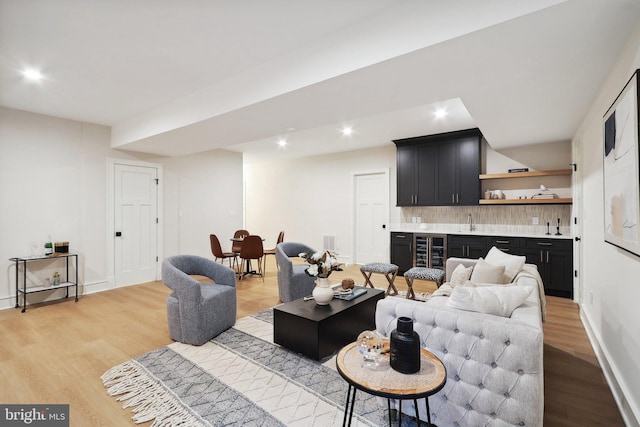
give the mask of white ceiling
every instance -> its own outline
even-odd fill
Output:
[[[629,36],[640,21],[640,3],[636,0],[323,0],[92,0],[0,0],[0,106],[111,126],[113,147],[176,157],[221,147],[244,152],[247,160],[329,153],[386,144],[395,139],[479,126],[494,149],[570,139]],[[27,83],[19,72],[26,66],[38,68],[46,77],[41,84]],[[435,107],[444,107],[451,113],[443,121],[432,118]],[[353,126],[354,134],[347,138],[338,133],[343,124]],[[274,143],[284,137],[290,144],[283,150]]]

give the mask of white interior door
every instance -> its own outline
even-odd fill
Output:
[[[158,169],[154,167],[114,164],[114,179],[114,270],[116,282],[116,286],[120,286],[156,280],[158,231],[158,208],[157,203]]]
[[[389,246],[389,231],[387,227],[389,214],[388,201],[388,190],[389,180],[387,171],[354,174],[354,210],[355,250],[354,263],[361,264],[372,262],[389,262],[388,250]]]

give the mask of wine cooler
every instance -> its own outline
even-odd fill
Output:
[[[447,244],[447,236],[443,234],[430,234],[414,233],[413,239],[414,257],[413,263],[415,267],[419,267],[436,268],[444,270],[447,253],[446,242]]]

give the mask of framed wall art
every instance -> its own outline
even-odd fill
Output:
[[[604,162],[603,166],[604,188],[604,235],[605,241],[640,256],[640,167],[638,102],[639,98],[638,83],[640,70],[636,70],[604,116]]]

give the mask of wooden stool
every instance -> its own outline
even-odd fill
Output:
[[[397,274],[399,268],[396,264],[380,263],[369,263],[361,266],[360,270],[365,279],[365,287],[367,286],[374,287],[370,279],[372,274],[375,273],[383,274],[386,278],[389,284],[386,295],[397,295],[398,292],[394,284],[394,280]],[[390,294],[393,290],[394,294]]]
[[[426,280],[436,282],[437,287],[440,287],[442,284],[445,276],[445,272],[443,270],[431,268],[419,267],[414,267],[403,273],[408,287],[408,291],[406,297],[408,299],[415,299],[415,295],[414,291],[412,287],[414,279]]]

